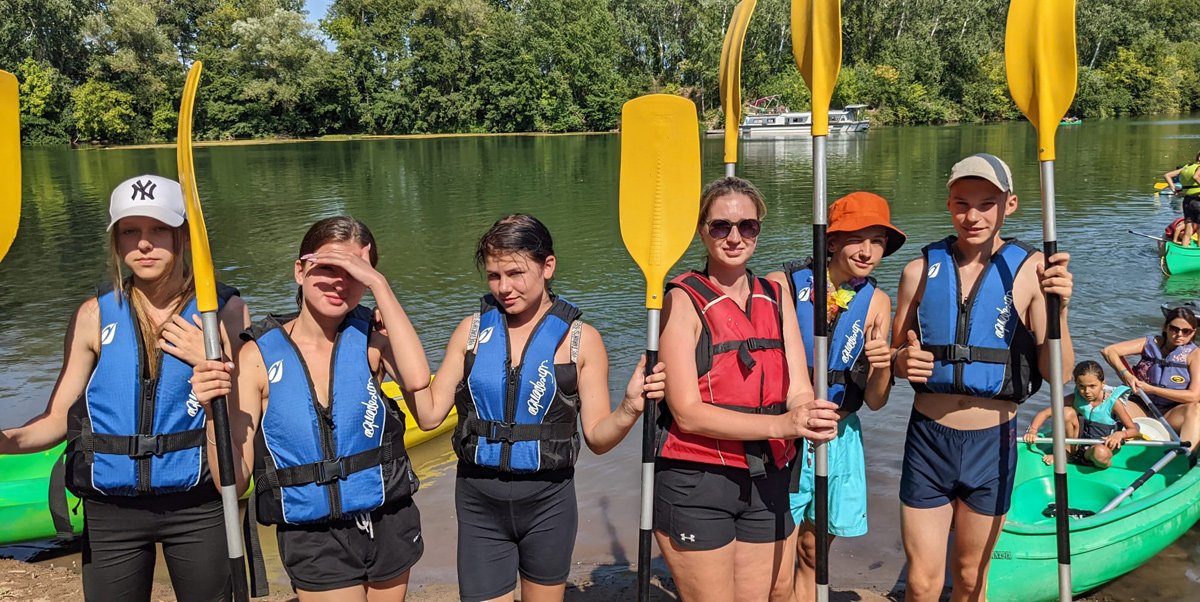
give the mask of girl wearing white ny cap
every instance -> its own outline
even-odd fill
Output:
[[[67,329],[63,366],[45,411],[22,426],[0,432],[0,454],[32,453],[47,450],[67,439],[65,486],[84,501],[83,579],[86,600],[150,600],[156,543],[160,543],[179,601],[224,600],[231,595],[221,504],[208,467],[204,410],[191,392],[192,365],[205,359],[191,272],[186,256],[189,240],[181,188],[177,181],[144,174],[120,183],[111,194],[109,228],[113,279],[79,307]],[[234,355],[238,333],[248,325],[248,313],[236,290],[218,284],[225,354]]]

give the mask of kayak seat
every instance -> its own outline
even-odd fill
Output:
[[[1013,503],[1007,520],[1030,524],[1054,524],[1053,515],[1047,516],[1043,513],[1049,505],[1055,502],[1054,479],[1052,474],[1033,478],[1017,484],[1013,491]],[[1107,503],[1121,493],[1122,488],[1112,483],[1093,480],[1086,480],[1070,472],[1068,474],[1069,509],[1074,510],[1097,512]]]

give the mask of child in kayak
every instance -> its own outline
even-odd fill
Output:
[[[256,487],[252,506],[261,524],[275,525],[280,557],[300,600],[404,600],[410,570],[424,552],[419,513],[412,498],[418,486],[403,443],[404,421],[397,408],[381,395],[379,384],[385,373],[398,383],[407,401],[429,386],[430,374],[421,343],[386,278],[375,269],[379,254],[371,230],[356,219],[339,215],[316,222],[303,238],[294,267],[300,312],[284,316],[271,315],[251,328],[235,364],[209,361],[197,365],[192,382],[201,404],[228,394],[239,492],[245,492],[252,473]],[[359,302],[368,288],[378,305],[379,320]],[[216,457],[215,441],[209,438],[209,456]]]
[[[420,393],[410,405],[422,430],[436,429],[456,404],[460,420],[451,440],[459,459],[455,487],[455,506],[458,523],[457,574],[461,601],[512,600],[519,575],[522,601],[563,600],[578,524],[574,465],[579,456],[580,432],[592,453],[603,454],[615,447],[639,421],[645,396],[652,404],[663,397],[664,366],[660,363],[646,379],[644,361],[638,363],[615,409],[610,399],[607,352],[599,332],[581,320],[582,311],[551,291],[557,263],[551,234],[543,223],[527,213],[501,217],[478,241],[475,263],[486,273],[489,293],[482,298],[479,312],[463,318],[449,340],[442,365],[429,391]]]
[[[1095,361],[1087,360],[1077,364],[1073,373],[1075,391],[1064,399],[1064,418],[1067,438],[1103,439],[1103,443],[1084,448],[1079,446],[1068,446],[1069,460],[1078,464],[1089,465],[1102,469],[1109,467],[1114,453],[1120,449],[1125,440],[1138,437],[1141,432],[1125,407],[1132,389],[1126,386],[1113,387],[1106,385],[1103,368]],[[1024,443],[1033,444],[1040,428],[1051,415],[1053,409],[1047,408],[1037,414],[1023,437]],[[1048,465],[1054,464],[1053,454],[1045,454],[1042,461]],[[1123,428],[1118,430],[1118,419]]]
[[[1049,257],[1018,240],[1001,238],[1003,222],[1019,207],[1010,169],[1000,158],[982,152],[959,161],[951,168],[946,205],[956,234],[922,248],[922,256],[903,268],[891,341],[897,346],[894,374],[910,381],[916,393],[907,432],[900,489],[902,534],[908,564],[906,600],[935,601],[941,596],[946,572],[948,535],[953,526],[955,533],[951,560],[954,600],[986,599],[987,567],[1010,504],[1017,459],[1016,413],[1020,403],[1037,391],[1051,363],[1045,295],[1056,294],[1061,298],[1061,368],[1064,374],[1075,364],[1067,320],[1073,286],[1066,252]]]
[[[828,443],[829,465],[829,538],[863,536],[867,531],[867,496],[864,449],[858,412],[864,404],[874,412],[885,406],[891,386],[891,348],[888,340],[891,316],[891,300],[870,275],[883,258],[900,249],[907,237],[890,222],[890,208],[884,198],[868,192],[853,192],[837,200],[829,209],[829,238],[828,295],[812,294],[813,272],[811,260],[785,264],[785,271],[769,273],[767,277],[782,284],[795,302],[798,322],[811,370],[814,302],[826,302],[829,309],[829,399],[839,407],[838,436]],[[797,549],[799,560],[794,586],[797,600],[814,600],[816,553],[813,462],[811,449],[805,449],[793,464],[799,491],[790,495],[792,517],[798,526]]]
[[[794,440],[831,441],[837,432],[836,404],[815,398],[806,369],[805,348],[792,298],[779,283],[752,275],[747,266],[756,248],[767,206],[760,191],[744,178],[728,177],[711,182],[702,193],[697,231],[707,252],[703,270],[686,272],[672,279],[664,299],[661,356],[667,366],[667,409],[656,466],[653,526],[656,538],[683,600],[791,600],[796,548],[790,537],[796,525],[789,504],[791,472],[787,465],[796,455]]]
[[[188,255],[189,238],[182,189],[176,181],[154,175],[142,175],[122,182],[111,193],[109,227],[113,280],[80,306],[67,329],[63,366],[45,411],[21,427],[0,432],[0,455],[46,451],[67,438],[66,486],[84,502],[83,585],[86,600],[150,600],[156,557],[156,543],[160,545],[178,601],[226,600],[232,593],[221,500],[212,484],[215,465],[204,452],[206,411],[191,395],[192,366],[205,358]],[[248,325],[248,313],[236,290],[218,284],[219,316],[225,353],[236,353],[240,345],[235,335]]]

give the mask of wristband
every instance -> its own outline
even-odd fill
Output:
[[[1118,376],[1120,377],[1130,372],[1130,370],[1126,368],[1122,368],[1122,370],[1118,372]]]

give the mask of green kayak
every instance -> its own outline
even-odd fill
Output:
[[[60,535],[51,516],[50,507],[50,475],[55,466],[61,463],[65,447],[64,443],[48,451],[33,454],[0,456],[0,544],[7,544],[49,539]],[[71,530],[76,534],[81,532],[83,524],[82,511],[69,512],[76,509],[77,499],[64,489],[56,493],[60,502],[64,501],[70,520]]]
[[[1171,242],[1167,241],[1160,244],[1161,267],[1165,275],[1176,275],[1189,273],[1200,272],[1200,247],[1184,247]]]
[[[1200,519],[1200,468],[1189,469],[1186,458],[1178,456],[1117,507],[1106,513],[1072,519],[1070,533],[1072,588],[1076,595],[1093,589],[1139,567],[1177,539]],[[993,554],[988,584],[989,601],[1049,601],[1058,599],[1055,519],[1042,514],[1054,499],[1053,467],[1044,465],[1041,458],[1050,446],[1040,449],[1019,442],[1017,472],[1011,508]],[[1068,468],[1069,508],[1096,512],[1132,483],[1166,452],[1161,448],[1125,446],[1114,457],[1113,467],[1103,470],[1071,464]]]

